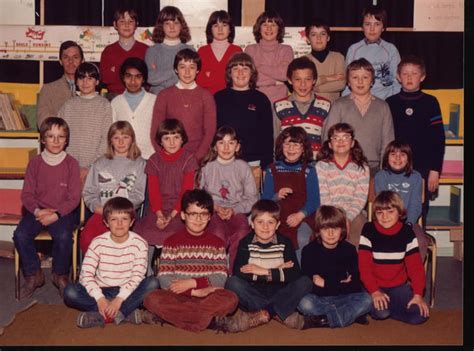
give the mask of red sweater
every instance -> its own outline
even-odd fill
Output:
[[[214,54],[210,44],[201,47],[197,50],[202,62],[202,66],[195,82],[200,86],[207,89],[213,94],[220,90],[226,88],[225,73],[227,63],[234,53],[243,52],[240,47],[232,44],[228,47],[221,60],[219,62]]]
[[[132,57],[137,57],[143,60],[148,47],[146,44],[136,41],[133,46],[129,51],[125,51],[120,45],[118,41],[105,47],[101,55],[100,66],[100,71],[101,81],[106,84],[109,92],[120,94],[124,92],[125,88],[120,78],[120,68],[125,59]]]
[[[194,153],[197,159],[200,160],[207,154],[216,130],[216,107],[213,95],[203,88],[198,86],[193,89],[180,89],[174,86],[162,90],[158,95],[153,110],[152,124],[150,136],[154,147],[156,151],[161,150],[160,146],[156,142],[155,135],[161,121],[167,118],[174,118],[180,120],[183,124],[188,137],[188,143],[183,146]]]
[[[81,194],[79,167],[77,160],[69,155],[59,164],[55,166],[48,165],[43,159],[41,155],[38,155],[29,162],[26,171],[21,197],[23,205],[31,214],[37,208],[43,209],[48,208],[57,209],[61,215],[66,215],[70,213],[79,205]]]
[[[413,293],[422,296],[425,285],[425,273],[418,247],[418,242],[410,226],[399,222],[391,228],[385,229],[376,222],[365,223],[365,225],[362,230],[359,247],[359,267],[361,279],[364,285],[370,294],[382,288],[388,288],[398,286],[403,284],[409,279],[412,285]]]

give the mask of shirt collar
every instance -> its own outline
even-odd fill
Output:
[[[377,41],[373,42],[369,42],[365,37],[364,40],[364,41],[366,45],[373,44],[375,44],[380,45],[382,40],[381,39],[380,37]]]

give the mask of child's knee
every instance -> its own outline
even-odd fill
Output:
[[[383,320],[389,318],[390,316],[390,311],[389,309],[379,310],[375,309],[372,304],[372,310],[371,308],[370,314],[373,319]]]
[[[244,280],[236,276],[230,276],[232,277],[228,277],[225,284],[225,289],[227,289],[235,292],[240,291],[240,290],[245,288],[247,284]]]
[[[72,283],[68,283],[65,288],[64,291],[64,300],[67,305],[69,302],[77,300],[79,296],[77,285]]]
[[[159,281],[154,276],[150,276],[145,278],[145,291],[147,291],[147,292],[155,290],[159,288]]]
[[[408,310],[409,317],[407,321],[410,324],[415,324],[413,325],[420,324],[421,324],[427,321],[428,318],[427,317],[423,317],[420,313],[419,307],[416,305],[412,305]]]
[[[311,294],[306,294],[300,301],[297,307],[297,308],[302,314],[307,315],[311,314],[311,313],[316,307],[316,306],[313,295]]]

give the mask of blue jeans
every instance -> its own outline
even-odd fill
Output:
[[[98,311],[98,308],[96,300],[88,294],[84,286],[78,283],[77,284],[69,283],[64,290],[64,301],[67,306],[83,311]],[[142,303],[146,294],[149,292],[159,288],[159,282],[154,276],[150,276],[143,279],[134,291],[130,294],[128,298],[124,300],[119,310],[125,318],[132,312],[139,307]],[[116,297],[120,291],[120,287],[103,287],[102,291],[105,297],[110,300]]]
[[[72,251],[72,234],[75,224],[75,217],[74,212],[60,217],[57,221],[46,227],[39,222],[32,213],[26,212],[13,234],[13,240],[18,251],[21,261],[21,268],[25,277],[34,275],[40,268],[40,261],[37,254],[34,242],[35,238],[42,230],[47,229],[53,240],[52,253],[53,260],[52,271],[59,275],[66,275],[69,273],[70,259]]]
[[[410,324],[420,324],[425,322],[427,318],[422,316],[418,306],[414,304],[407,308],[406,306],[413,296],[412,290],[409,284],[405,284],[390,288],[380,288],[380,291],[388,295],[390,299],[388,305],[388,309],[377,311],[372,304],[371,315],[373,319],[385,319],[389,317]]]
[[[225,288],[234,292],[239,298],[239,306],[248,311],[257,311],[265,308],[271,304],[275,312],[282,320],[286,319],[289,315],[296,311],[297,306],[302,297],[311,291],[312,287],[312,283],[305,275],[292,282],[283,285],[279,283],[250,283],[239,277],[235,276],[231,276],[226,280]]]
[[[372,298],[367,292],[360,292],[358,293],[354,293],[332,296],[321,296],[311,293],[304,296],[301,300],[298,306],[298,310],[304,315],[326,315],[331,328],[344,327],[353,323],[357,318],[370,312],[372,304]]]

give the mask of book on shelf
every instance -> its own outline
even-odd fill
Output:
[[[463,160],[444,160],[443,162],[442,171],[440,177],[440,178],[445,179],[463,179]]]
[[[448,139],[452,139],[463,138],[459,136],[460,128],[460,104],[450,103],[449,106],[449,124],[445,125],[444,124],[445,130],[445,137]]]
[[[21,130],[25,130],[29,128],[29,124],[25,116],[20,110],[20,106],[14,99],[13,95],[10,94],[0,93],[0,130],[16,131]]]

